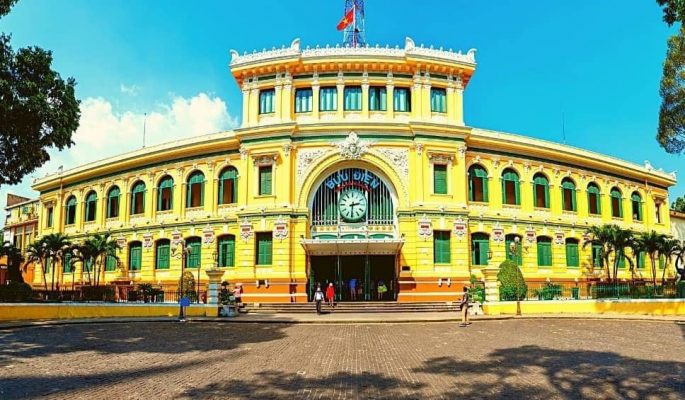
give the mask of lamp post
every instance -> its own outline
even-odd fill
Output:
[[[185,322],[184,307],[184,295],[183,291],[184,281],[184,274],[186,265],[187,255],[191,253],[192,249],[190,246],[186,246],[186,240],[181,238],[177,245],[172,252],[173,256],[181,258],[181,276],[179,284],[179,322]],[[175,253],[180,246],[181,250],[179,254]]]
[[[520,240],[518,236],[516,236],[513,242],[510,243],[510,249],[509,247],[510,254],[513,260],[516,267],[515,281],[516,283],[516,291],[515,295],[516,299],[516,315],[521,317],[520,297],[519,292],[520,294],[520,289],[518,275],[518,257],[520,246]]]

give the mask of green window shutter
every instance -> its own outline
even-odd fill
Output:
[[[568,267],[579,267],[579,250],[578,243],[572,242],[566,242],[566,259]]]
[[[641,268],[645,268],[645,252],[639,252],[637,258],[637,260],[638,268],[643,269]]]
[[[450,231],[434,231],[434,263],[449,263],[451,258],[450,245]]]
[[[65,253],[63,259],[63,272],[65,273],[69,273],[73,272],[72,267],[71,261],[72,257],[70,253]]]
[[[484,177],[480,179],[482,179],[483,193],[483,200],[484,202],[488,202],[489,201],[488,186],[488,181],[487,177]]]
[[[259,167],[259,195],[268,195],[272,194],[272,166],[270,165],[268,166],[263,166]]]
[[[665,257],[664,255],[660,255],[658,259],[659,265],[659,269],[664,269],[665,267]]]
[[[618,258],[618,264],[617,264],[619,268],[625,268],[626,266],[626,264],[624,254],[623,252],[617,251],[615,256],[616,257]]]
[[[257,265],[268,265],[272,264],[272,232],[259,232],[256,237],[257,243]]]
[[[161,240],[157,242],[155,262],[155,269],[170,269],[169,261],[170,263],[170,245],[168,240]]]
[[[545,238],[543,242],[538,238],[537,248],[538,264],[540,266],[552,266],[551,241]]]
[[[190,247],[190,253],[186,255],[186,268],[199,268],[201,261],[201,242],[199,238],[191,238],[186,241],[186,245]]]
[[[439,194],[447,194],[447,165],[441,164],[436,164],[432,167],[434,167],[434,193]]]
[[[235,236],[224,236],[219,239],[219,267],[233,267],[235,264]]]
[[[88,258],[87,260],[86,258],[84,265],[83,264],[84,270],[85,271],[92,271],[93,262],[93,258]]]
[[[142,244],[138,242],[130,244],[129,255],[129,270],[141,270],[142,266]]]
[[[472,265],[488,265],[488,261],[489,239],[487,235],[481,233],[477,233],[472,235]]]
[[[53,226],[53,221],[54,209],[53,207],[49,207],[47,210],[47,227],[50,228]]]
[[[117,264],[117,258],[111,255],[107,255],[105,259],[105,271],[110,272],[112,272],[116,270]]]

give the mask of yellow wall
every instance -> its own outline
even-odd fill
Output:
[[[609,314],[642,315],[657,315],[670,316],[685,315],[685,301],[677,299],[675,300],[586,300],[564,301],[527,301],[521,302],[521,314]],[[483,304],[483,310],[486,315],[510,315],[516,313],[516,302],[498,302]]]
[[[0,321],[73,319],[88,318],[144,317],[173,317],[178,315],[179,309],[177,305],[119,304],[68,304],[0,304]],[[186,309],[186,315],[191,317],[204,316],[216,316],[216,306],[192,305]]]

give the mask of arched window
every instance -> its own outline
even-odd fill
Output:
[[[97,195],[94,191],[90,191],[87,195],[85,201],[85,209],[84,218],[86,222],[90,222],[94,221],[96,217],[97,203]]]
[[[76,208],[77,202],[76,197],[72,195],[68,199],[66,203],[65,216],[65,225],[73,225],[75,222],[76,212]]]
[[[155,269],[170,269],[170,239],[160,239],[156,242],[155,261]]]
[[[469,176],[469,201],[476,202],[488,202],[488,175],[486,170],[481,166],[476,164],[470,167],[468,172]]]
[[[237,172],[236,168],[229,166],[222,171],[219,177],[219,182],[218,204],[231,204],[237,202]]]
[[[622,218],[623,216],[622,199],[622,195],[619,189],[614,187],[610,192],[612,212],[612,217],[617,218]]]
[[[522,259],[523,261],[522,251],[523,243],[520,235],[513,234],[509,234],[505,236],[505,243],[506,259],[516,262],[517,266],[522,266]]]
[[[199,268],[201,260],[201,239],[198,237],[194,237],[186,239],[186,246],[189,247],[190,252],[186,256],[186,268]]]
[[[552,266],[552,253],[551,238],[542,236],[537,238],[537,250],[538,266]]]
[[[471,235],[471,255],[472,265],[480,265],[478,266],[488,265],[489,255],[489,236],[484,233],[475,233]]]
[[[564,178],[561,185],[562,197],[562,209],[565,211],[576,211],[576,186],[574,182],[569,178]]]
[[[187,184],[187,196],[186,207],[190,208],[203,206],[204,186],[204,174],[200,171],[196,171],[189,176]]]
[[[568,267],[579,267],[580,263],[579,254],[579,243],[578,239],[570,238],[566,238],[566,244],[565,248],[566,252],[566,262]]]
[[[119,215],[119,204],[120,190],[118,186],[114,186],[108,191],[107,198],[107,218],[117,218]]]
[[[589,214],[594,215],[601,215],[601,205],[600,190],[597,184],[593,183],[590,183],[587,188],[588,200],[588,210]]]
[[[225,235],[218,238],[218,267],[231,267],[235,266],[235,235]]]
[[[131,196],[131,214],[134,215],[139,214],[143,214],[145,210],[145,190],[146,192],[145,182],[139,181],[133,185]]]
[[[167,175],[159,181],[158,190],[157,211],[165,211],[173,209],[173,178]]]
[[[142,267],[142,243],[139,241],[134,241],[129,244],[129,270],[134,271],[140,271]]]
[[[502,174],[502,200],[503,204],[514,205],[520,205],[520,192],[519,175],[512,169],[505,169]]]
[[[632,210],[633,220],[638,221],[642,221],[643,217],[642,210],[642,200],[640,194],[637,192],[633,192],[631,199]]]
[[[550,208],[549,199],[549,182],[546,176],[540,173],[536,173],[533,180],[534,191],[533,189],[534,201],[535,207],[542,208]]]

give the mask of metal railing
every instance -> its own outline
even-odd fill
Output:
[[[128,303],[167,303],[178,304],[180,297],[178,286],[170,285],[155,286],[150,290],[142,290],[138,287],[127,287],[108,285],[102,285],[100,286],[84,286],[73,289],[68,288],[52,290],[36,289],[33,290],[33,297],[34,301],[50,302],[105,302]],[[207,293],[206,288],[201,288],[198,295],[198,290],[188,290],[183,294],[190,299],[191,303],[206,303]]]
[[[676,298],[685,298],[685,283],[676,284],[672,282],[663,285],[640,282],[624,282],[614,283],[592,282],[587,283],[549,282],[537,283],[527,282],[525,292],[521,290],[521,300],[532,301],[565,300],[608,299],[653,299]],[[516,300],[508,298],[504,299],[502,295],[500,300]]]

